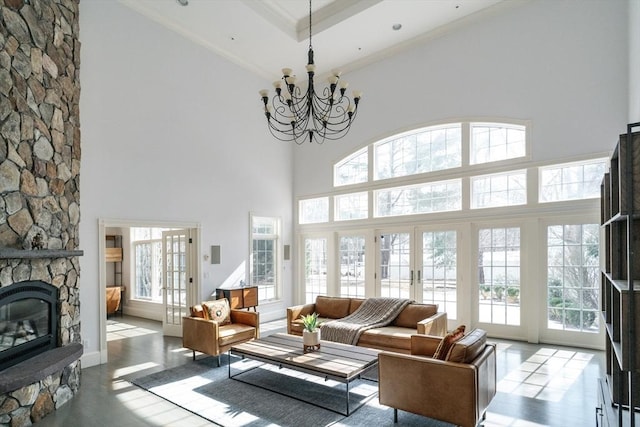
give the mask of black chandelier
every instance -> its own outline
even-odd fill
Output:
[[[275,93],[269,106],[269,95],[266,89],[260,91],[269,130],[274,137],[283,141],[294,141],[299,145],[303,144],[307,138],[309,142],[316,142],[320,144],[327,140],[338,140],[347,134],[355,117],[362,94],[360,91],[353,91],[353,101],[345,94],[349,83],[340,80],[341,71],[332,71],[332,75],[328,78],[329,86],[324,88],[321,96],[316,91],[314,85],[315,66],[314,61],[314,54],[311,42],[312,32],[312,23],[311,0],[309,0],[309,39],[308,62],[306,66],[308,77],[308,84],[305,92],[296,83],[296,77],[290,68],[282,68],[283,78],[274,82]]]

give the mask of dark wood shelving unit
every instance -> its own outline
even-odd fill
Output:
[[[105,254],[105,261],[112,266],[113,272],[113,283],[107,283],[107,315],[119,313],[121,317],[123,314],[123,308],[125,288],[123,284],[123,273],[122,269],[123,253],[122,235],[106,235],[105,238],[106,243]],[[110,313],[110,305],[116,305],[115,311]],[[117,292],[117,298],[110,292]],[[113,291],[113,288],[118,288],[118,290]]]
[[[634,427],[639,420],[640,396],[638,387],[640,379],[640,351],[637,334],[640,329],[640,316],[636,312],[640,307],[640,256],[640,184],[640,132],[632,132],[636,128],[640,128],[640,122],[627,125],[627,133],[621,135],[610,160],[610,171],[605,174],[601,186],[601,220],[604,242],[604,258],[601,264],[602,289],[601,296],[602,319],[605,325],[606,335],[605,347],[606,363],[604,377],[599,380],[598,389],[599,402],[596,411],[598,425]]]

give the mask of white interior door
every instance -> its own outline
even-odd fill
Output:
[[[188,305],[193,298],[192,287],[193,283],[192,252],[194,246],[193,237],[188,229],[179,230],[163,231],[163,237],[162,254],[164,262],[163,275],[163,334],[170,336],[182,336],[182,318],[187,315]]]

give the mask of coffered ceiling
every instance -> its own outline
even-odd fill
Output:
[[[309,44],[309,4],[307,0],[118,0],[124,5],[206,47],[239,65],[269,80],[279,79],[283,67],[291,67],[298,76],[304,74]],[[398,51],[466,24],[488,13],[494,13],[509,4],[522,3],[522,0],[393,0],[312,0],[312,41],[318,74],[326,73],[335,68],[349,71],[382,59]]]

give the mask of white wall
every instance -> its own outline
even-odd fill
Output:
[[[629,12],[628,16],[629,24],[629,86],[629,123],[640,122],[640,0],[629,0]]]
[[[221,265],[213,265],[201,258],[202,298],[206,297],[249,257],[249,213],[281,217],[284,225],[284,244],[292,244],[291,227],[292,186],[291,181],[291,146],[274,141],[266,130],[257,94],[264,82],[211,52],[162,27],[114,1],[89,1],[80,4],[81,52],[81,123],[82,135],[80,247],[85,251],[81,261],[81,315],[83,339],[89,342],[84,354],[98,351],[100,322],[98,285],[99,281],[98,222],[100,218],[145,221],[192,222],[201,224],[201,255],[208,254],[211,245],[221,245]],[[260,307],[260,312],[284,314],[284,307],[291,304],[289,262],[285,262],[285,296],[280,304]]]
[[[581,1],[534,0],[529,2],[507,2],[507,6],[476,21],[380,63],[343,75],[352,88],[362,89],[364,93],[358,117],[349,135],[339,142],[330,142],[320,146],[304,145],[294,150],[294,196],[304,196],[328,192],[332,187],[331,165],[356,149],[400,130],[454,118],[497,117],[532,120],[532,160],[537,161],[568,157],[583,153],[602,153],[612,149],[619,134],[625,132],[628,115],[628,0],[599,0]]]

